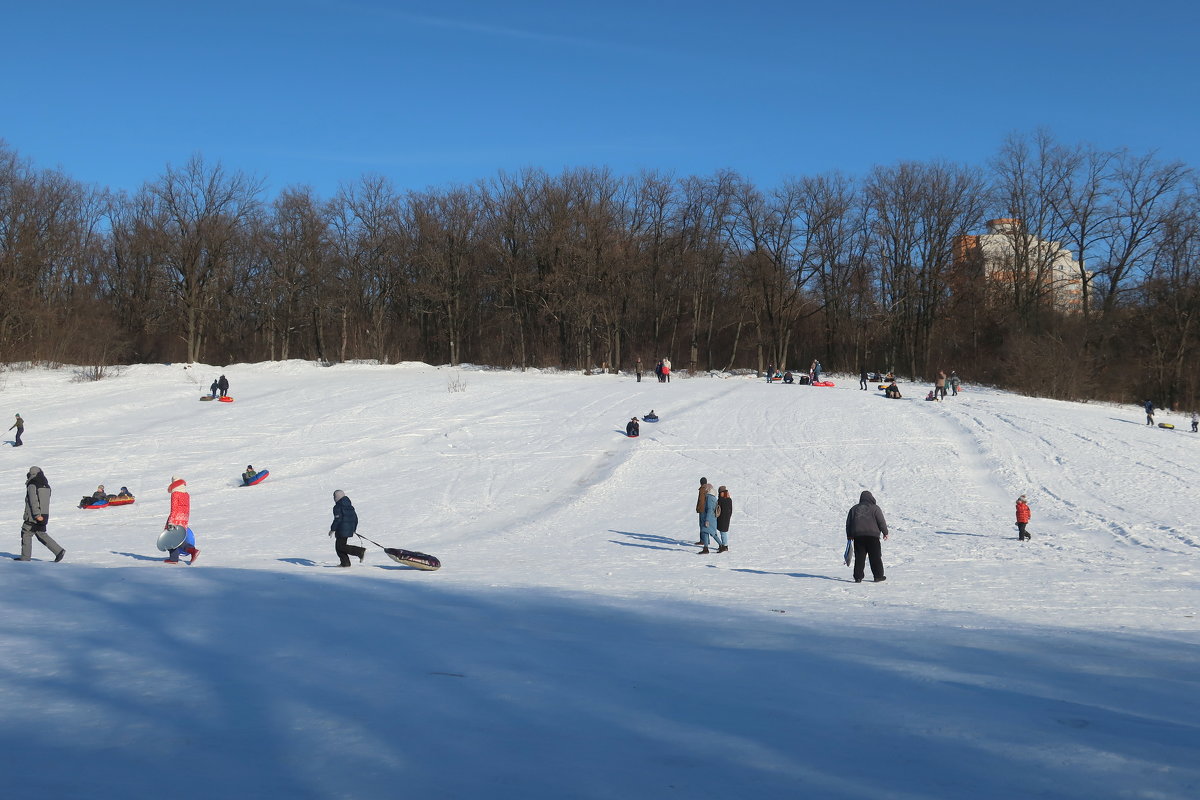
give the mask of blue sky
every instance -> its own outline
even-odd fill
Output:
[[[632,2],[428,0],[262,0],[46,2],[5,3],[0,30],[0,139],[40,167],[58,167],[82,181],[130,191],[194,154],[263,177],[271,195],[288,185],[308,184],[325,197],[366,173],[387,175],[401,190],[466,183],[526,167],[608,166],[619,175],[652,168],[687,176],[731,167],[765,188],[789,177],[834,170],[860,175],[875,164],[934,159],[981,163],[994,153],[1007,133],[1046,127],[1062,141],[1147,150],[1200,167],[1199,2],[1021,0],[970,4],[946,0],[811,2],[671,0]]]

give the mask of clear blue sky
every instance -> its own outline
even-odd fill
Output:
[[[1200,3],[1190,1],[1027,0],[967,4],[953,0],[741,1],[403,0],[204,0],[41,1],[5,3],[0,13],[0,139],[40,167],[57,167],[83,181],[130,191],[194,154],[263,177],[271,195],[288,185],[309,184],[325,197],[366,173],[386,175],[402,190],[464,183],[525,167],[608,166],[619,175],[646,168],[700,175],[732,167],[765,188],[787,177],[838,169],[860,175],[874,164],[934,158],[979,163],[992,156],[1007,133],[1047,127],[1062,141],[1129,147],[1200,166]]]

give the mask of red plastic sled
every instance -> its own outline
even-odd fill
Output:
[[[835,383],[831,381],[818,381],[813,383],[810,385],[818,387],[834,387]]]
[[[231,397],[226,396],[224,397],[220,397],[217,399],[221,402],[231,403],[235,400]]]

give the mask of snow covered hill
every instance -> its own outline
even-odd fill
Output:
[[[0,488],[11,530],[0,554],[17,556],[26,469],[41,465],[54,489],[50,532],[68,551],[60,565],[37,543],[34,563],[0,562],[0,756],[7,798],[437,798],[1192,798],[1200,794],[1200,527],[1200,437],[1177,415],[1175,431],[1146,427],[1140,408],[1036,400],[970,386],[944,403],[887,399],[844,378],[833,388],[773,385],[743,377],[634,382],[630,377],[447,368],[289,362],[224,367],[235,403],[198,402],[220,368],[141,364],[99,382],[74,382],[72,369],[4,372],[0,396],[26,420],[25,446],[1,451]],[[841,560],[845,514],[864,488],[874,492],[893,530],[883,549],[889,582],[854,584]],[[333,490],[344,489],[357,507],[361,533],[384,545],[432,552],[445,566],[432,574],[400,567],[371,545],[364,565],[338,570],[329,531]],[[188,480],[200,556],[195,566],[164,566],[154,543],[166,517],[171,476]],[[694,491],[701,476],[730,488],[734,501],[729,554],[698,556]],[[74,505],[99,484],[130,487],[138,502],[122,508],[79,510]],[[1030,543],[1016,541],[1012,503],[1023,492],[1033,508]],[[624,423],[653,409],[662,417],[626,439]],[[272,474],[255,488],[238,485],[247,463]]]

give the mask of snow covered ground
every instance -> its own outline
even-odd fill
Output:
[[[1200,795],[1200,501],[1200,439],[1178,415],[1174,431],[1146,427],[1141,409],[1032,399],[973,387],[943,403],[889,400],[842,377],[835,388],[771,385],[747,378],[675,378],[670,385],[615,376],[291,362],[227,367],[234,404],[197,402],[221,369],[144,364],[98,382],[74,383],[72,369],[4,372],[0,397],[26,420],[25,447],[0,451],[0,496],[9,527],[0,555],[17,555],[26,469],[41,465],[54,489],[50,531],[68,550],[60,565],[37,543],[34,563],[0,562],[0,764],[5,798],[1026,798],[1194,798]],[[889,582],[854,584],[841,560],[845,514],[864,488],[874,492],[894,531],[884,550]],[[441,557],[440,572],[406,570],[370,545],[366,564],[338,570],[328,533],[333,490],[345,489],[368,538]],[[167,515],[170,476],[188,480],[200,555],[196,566],[164,566],[154,543]],[[734,502],[729,554],[698,556],[694,495],[700,476],[730,487]],[[135,505],[94,511],[74,507],[100,483],[134,491]],[[1032,542],[1016,541],[1012,502],[1029,494]],[[621,435],[627,419],[657,410],[636,441]],[[258,487],[238,486],[247,463],[272,472]]]

